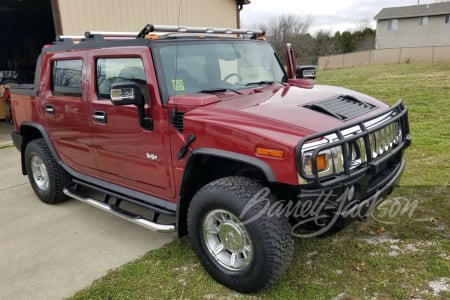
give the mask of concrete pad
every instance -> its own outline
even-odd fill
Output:
[[[104,275],[109,270],[120,266],[127,262],[140,257],[150,250],[158,248],[176,238],[175,234],[155,233],[91,207],[75,200],[71,200],[55,205],[48,205],[40,202],[31,189],[26,176],[21,176],[19,152],[13,147],[0,150],[0,274],[0,299],[59,299],[71,296],[77,291],[87,286],[94,280]]]
[[[11,145],[12,143],[12,141],[10,133],[13,131],[14,131],[14,126],[4,122],[5,121],[0,120],[0,146]]]

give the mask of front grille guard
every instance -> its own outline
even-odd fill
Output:
[[[350,181],[354,178],[356,178],[367,172],[376,173],[380,164],[396,155],[397,153],[411,144],[411,139],[409,133],[409,125],[407,113],[407,108],[400,99],[396,104],[378,114],[354,123],[348,124],[338,128],[308,136],[300,140],[296,148],[297,164],[298,174],[309,183],[313,183],[317,186],[322,187],[328,187]],[[401,131],[401,141],[387,153],[375,159],[372,155],[370,141],[370,134],[375,132],[397,121]],[[344,173],[320,177],[317,164],[317,156],[323,151],[338,146],[342,147]],[[335,141],[316,147],[313,152],[311,158],[312,175],[308,175],[304,172],[303,163],[302,147],[309,142],[320,139],[333,134],[338,138]],[[352,168],[352,160],[349,154],[351,145],[361,138],[364,140],[364,144],[366,151],[366,162],[356,168]],[[369,128],[366,127],[366,123],[381,117],[385,115],[391,115],[391,117],[386,121]],[[343,131],[358,126],[361,130],[361,132],[348,136],[344,136]]]

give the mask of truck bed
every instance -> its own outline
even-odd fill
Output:
[[[21,84],[19,85],[12,85],[10,89],[11,102],[13,117],[15,121],[14,123],[17,131],[20,131],[19,127],[23,122],[28,121],[34,121],[33,116],[37,117],[32,113],[34,104],[36,99],[37,94],[37,90],[33,84]]]
[[[11,86],[10,90],[10,94],[15,95],[19,95],[36,96],[37,94],[37,89],[35,89],[35,85],[33,84],[15,84]]]

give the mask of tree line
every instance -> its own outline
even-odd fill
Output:
[[[265,24],[258,25],[258,28],[264,30],[268,41],[272,44],[279,55],[284,58],[285,44],[291,42],[297,55],[298,64],[317,64],[317,56],[323,56],[375,49],[375,45],[376,31],[368,27],[367,23],[360,23],[357,30],[352,32],[348,31],[331,33],[331,30],[321,30],[313,35],[310,33],[312,22],[311,16],[301,17],[291,14],[289,15],[282,15]]]

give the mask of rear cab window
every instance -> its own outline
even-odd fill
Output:
[[[64,96],[81,97],[82,93],[82,70],[83,64],[82,59],[70,59],[68,60],[56,60],[52,62],[52,94],[58,96]]]

